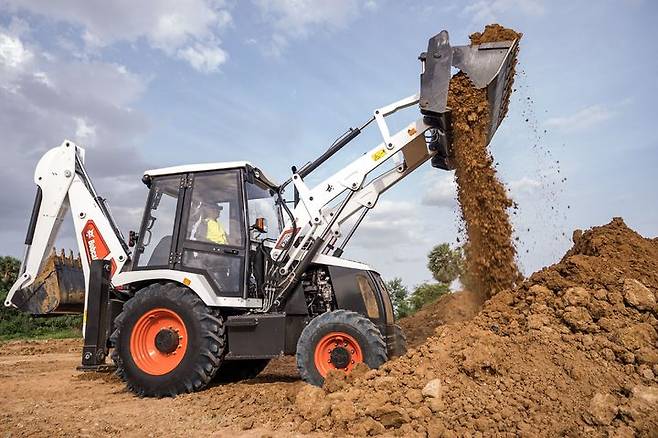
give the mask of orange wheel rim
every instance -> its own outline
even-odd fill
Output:
[[[148,311],[140,317],[133,328],[130,339],[130,353],[135,364],[144,372],[151,375],[164,375],[174,370],[182,360],[187,350],[188,335],[184,322],[176,312],[163,308],[156,308]]]
[[[329,371],[338,369],[348,373],[359,363],[363,362],[363,353],[361,347],[354,337],[344,332],[332,332],[324,336],[317,344],[314,353],[314,361],[316,368],[322,377],[326,377]]]

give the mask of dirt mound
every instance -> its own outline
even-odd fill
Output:
[[[466,321],[472,319],[481,309],[483,302],[480,294],[475,293],[468,291],[459,291],[454,293],[446,294],[435,301],[426,305],[420,310],[414,314],[398,321],[404,332],[407,338],[407,343],[409,347],[415,347],[421,344],[434,334],[436,328],[442,325]]]
[[[463,278],[468,288],[488,298],[503,290],[514,286],[521,278],[515,260],[516,251],[512,239],[512,230],[507,211],[513,204],[504,186],[497,178],[493,159],[487,147],[490,121],[486,89],[476,89],[464,73],[459,72],[451,79],[448,98],[448,105],[451,109],[453,146],[455,153],[455,175],[458,188],[457,194],[467,237],[465,249],[467,275]],[[483,33],[476,33],[471,36],[472,44],[520,38],[521,34],[498,25],[488,25]]]
[[[641,236],[628,228],[621,219],[614,219],[611,223],[582,233],[576,231],[574,246],[559,263],[537,272],[516,289],[502,292],[487,302],[479,315],[467,322],[441,326],[427,342],[398,359],[366,373],[351,385],[332,378],[331,388],[302,388],[295,401],[304,431],[316,430],[341,434],[383,434],[409,436],[472,436],[480,434],[510,436],[653,436],[658,428],[658,328],[656,297],[658,290],[658,242]],[[298,409],[309,399],[322,409],[320,414]]]

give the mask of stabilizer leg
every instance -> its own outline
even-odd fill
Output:
[[[82,354],[82,362],[78,369],[84,371],[106,371],[114,368],[114,366],[106,364],[105,360],[109,352],[108,341],[112,325],[112,308],[113,304],[109,298],[110,288],[111,262],[107,260],[93,260],[90,265],[90,272],[87,302],[86,322],[84,336],[84,344]]]

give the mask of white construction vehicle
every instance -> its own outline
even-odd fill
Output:
[[[5,304],[36,315],[84,312],[85,329],[82,369],[99,370],[110,352],[118,373],[135,393],[146,396],[164,396],[199,390],[216,377],[226,381],[256,376],[274,356],[295,355],[302,379],[319,386],[330,369],[348,372],[360,361],[374,368],[405,351],[404,336],[395,324],[391,302],[380,275],[367,265],[341,258],[344,248],[369,210],[376,208],[380,195],[427,161],[441,169],[452,169],[449,109],[446,105],[452,65],[465,72],[479,88],[487,87],[491,117],[490,138],[503,118],[510,93],[510,76],[517,49],[517,41],[451,48],[446,30],[429,40],[428,51],[422,54],[421,92],[378,109],[363,126],[351,129],[316,160],[292,171],[292,178],[280,185],[249,162],[212,163],[180,166],[146,171],[141,181],[150,189],[141,226],[125,242],[104,201],[96,192],[84,167],[85,149],[68,140],[43,155],[35,170],[37,195],[28,229],[25,254],[19,278],[9,292]],[[383,142],[314,187],[307,186],[304,179],[374,121]],[[59,227],[70,209],[82,261],[57,257],[49,259]],[[419,103],[421,117],[391,135],[385,117]],[[292,184],[293,200],[284,199],[284,190]],[[350,230],[343,230],[347,220],[356,217]]]

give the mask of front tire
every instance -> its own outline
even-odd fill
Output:
[[[322,386],[325,378],[330,370],[341,370],[349,373],[358,363],[362,362],[372,369],[377,368],[388,360],[386,346],[380,331],[371,320],[355,312],[344,310],[337,310],[325,313],[313,319],[303,330],[297,344],[296,361],[301,378],[308,383],[317,386]]]
[[[131,391],[140,396],[164,397],[200,390],[208,384],[220,367],[225,351],[226,337],[223,319],[218,312],[207,307],[193,291],[180,285],[171,283],[157,283],[140,290],[124,304],[123,310],[114,321],[116,329],[111,338],[114,345],[112,357],[117,367],[117,374],[124,380]]]

